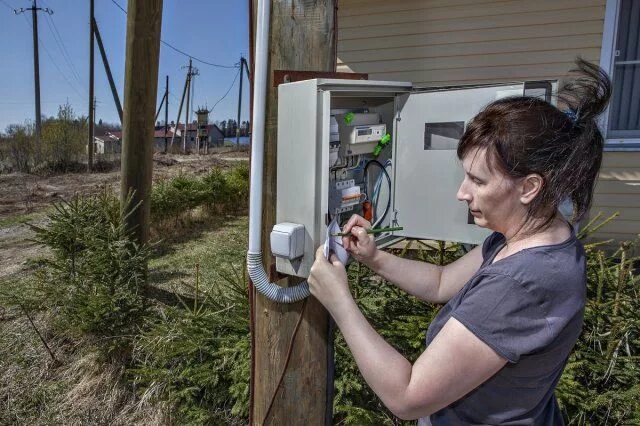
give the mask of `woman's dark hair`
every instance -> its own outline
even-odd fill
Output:
[[[574,211],[572,221],[576,222],[583,218],[591,204],[596,179],[601,165],[604,141],[596,122],[597,117],[605,110],[611,94],[611,83],[607,75],[600,67],[578,58],[576,62],[579,76],[562,88],[557,97],[558,103],[570,108],[564,112],[555,106],[539,98],[526,96],[501,99],[491,103],[471,120],[461,139],[457,149],[458,158],[462,160],[473,148],[486,148],[489,167],[496,167],[511,178],[520,178],[533,173],[539,174],[544,180],[542,189],[529,206],[526,220],[533,218],[545,219],[535,231],[542,229],[550,224],[560,203],[566,199],[572,200]]]

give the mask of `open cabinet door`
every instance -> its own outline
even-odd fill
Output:
[[[415,238],[441,240],[477,244],[481,243],[491,231],[475,225],[466,203],[457,200],[456,194],[464,175],[461,162],[457,159],[456,148],[468,122],[485,106],[494,100],[509,96],[524,94],[524,84],[515,84],[416,92],[398,97],[395,137],[393,210],[397,224],[405,228],[399,232],[394,235]]]
[[[329,152],[330,109],[329,92],[318,92],[317,80],[308,80],[279,86],[279,97],[287,102],[278,102],[277,169],[277,194],[276,223],[288,222],[303,225],[305,229],[304,248],[304,256],[293,260],[277,257],[276,262],[278,271],[294,276],[307,277],[314,260],[316,247],[323,241],[326,230],[325,217],[328,207],[327,197]]]

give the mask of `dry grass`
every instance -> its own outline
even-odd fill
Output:
[[[131,388],[124,383],[124,368],[104,361],[92,348],[90,342],[53,335],[52,317],[44,313],[32,315],[36,326],[48,343],[57,359],[52,360],[32,326],[20,311],[5,311],[0,319],[0,424],[19,424],[42,425],[59,424],[104,425],[158,425],[170,423],[164,414],[168,412],[165,407],[143,403],[136,397]]]

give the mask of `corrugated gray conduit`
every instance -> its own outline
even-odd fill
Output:
[[[270,0],[259,0],[258,4],[255,71],[253,117],[253,132],[251,144],[251,167],[249,221],[249,248],[247,254],[247,265],[249,276],[255,287],[260,293],[271,300],[281,303],[291,303],[299,301],[311,295],[307,281],[292,287],[282,287],[277,284],[270,282],[262,264],[261,240],[262,218],[262,184],[264,153],[265,114],[268,65],[268,47],[270,12]]]

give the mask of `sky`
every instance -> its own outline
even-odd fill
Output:
[[[59,105],[69,101],[77,115],[88,115],[89,45],[89,0],[37,0],[38,6],[54,10],[53,16],[39,11],[38,17],[41,101],[42,115],[56,116]],[[241,0],[163,0],[161,39],[192,56],[207,62],[232,67],[239,63],[241,55],[248,58],[248,2]],[[7,125],[34,119],[35,114],[32,25],[30,11],[17,15],[12,10],[31,6],[31,0],[0,0],[0,131],[4,131]],[[237,68],[222,68],[204,64],[194,59],[193,63],[200,73],[193,81],[193,107],[204,106],[210,109],[230,90],[228,94],[214,109],[210,116],[210,122],[231,118],[236,119],[237,113],[239,75]],[[95,0],[95,15],[118,92],[123,103],[126,33],[126,15],[115,3],[126,9],[127,0]],[[176,120],[179,103],[185,83],[186,69],[189,58],[161,43],[157,105],[161,102],[165,86],[165,76],[169,75],[169,121]],[[96,121],[120,123],[96,41],[95,48],[95,73]],[[248,120],[249,104],[248,83],[245,72],[243,88],[242,120]],[[165,119],[163,110],[158,120]]]

